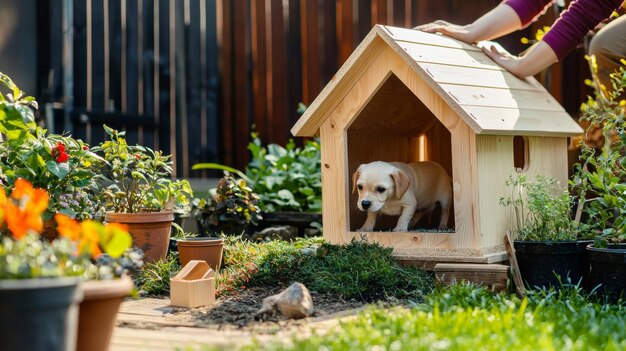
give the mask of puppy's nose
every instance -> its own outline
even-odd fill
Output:
[[[369,208],[371,205],[371,201],[367,200],[363,200],[362,202],[361,200],[361,205],[365,210]]]

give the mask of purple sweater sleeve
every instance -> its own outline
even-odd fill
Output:
[[[581,42],[584,36],[599,23],[610,16],[615,9],[619,8],[623,0],[573,0],[567,9],[553,25],[549,31],[544,36],[542,40],[548,44],[554,51],[558,58],[561,59]],[[504,2],[514,9],[524,25],[535,19],[554,1],[551,0],[508,0]]]

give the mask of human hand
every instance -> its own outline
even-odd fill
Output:
[[[493,44],[488,47],[482,47],[483,52],[495,62],[502,67],[514,75],[520,78],[524,78],[525,77],[521,71],[519,70],[521,59],[520,57],[512,55],[507,52],[500,52]]]
[[[462,41],[471,44],[475,41],[471,32],[469,26],[464,26],[453,24],[442,20],[438,20],[431,23],[425,24],[418,26],[414,27],[413,29],[422,31],[430,33],[440,33],[445,35]]]

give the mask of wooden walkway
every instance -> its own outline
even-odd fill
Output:
[[[322,333],[337,325],[340,319],[349,318],[355,315],[358,309],[343,311],[324,316],[306,319],[298,323],[277,323],[261,329],[244,327],[240,328],[230,325],[210,325],[204,324],[191,313],[176,313],[184,310],[169,306],[169,300],[165,299],[143,298],[144,299],[124,301],[119,311],[117,326],[114,331],[110,347],[110,351],[171,350],[197,350],[209,346],[218,346],[228,350],[237,345],[242,345],[252,342],[253,338],[264,344],[277,341],[288,341],[295,333],[300,337],[305,337],[313,332]]]

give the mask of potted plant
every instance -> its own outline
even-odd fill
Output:
[[[65,135],[48,134],[45,130],[30,122],[32,115],[31,107],[37,108],[36,101],[30,97],[26,97],[10,79],[0,72],[0,79],[11,92],[6,97],[0,93],[0,101],[5,117],[0,128],[7,138],[0,144],[0,179],[5,186],[12,187],[17,178],[27,179],[37,188],[46,189],[49,195],[49,205],[44,214],[44,230],[42,234],[50,239],[56,238],[52,218],[55,213],[63,213],[73,218],[84,219],[100,216],[100,207],[97,202],[95,184],[92,180],[95,176],[94,167],[103,160],[91,151],[88,146],[81,141]]]
[[[270,144],[265,148],[256,133],[252,133],[252,140],[248,145],[252,158],[244,173],[230,167],[213,163],[203,163],[195,165],[192,169],[219,169],[228,171],[236,174],[247,182],[254,193],[259,195],[259,206],[262,210],[263,219],[259,223],[257,229],[278,225],[289,225],[298,228],[299,235],[302,237],[306,228],[321,228],[321,170],[320,147],[318,140],[307,140],[302,148],[296,146],[292,139],[285,147],[275,144]]]
[[[579,241],[577,224],[571,217],[572,198],[566,189],[561,189],[557,181],[546,177],[538,176],[533,181],[529,181],[526,176],[519,175],[515,177],[511,176],[506,184],[511,191],[510,196],[501,198],[500,204],[509,207],[511,211],[511,231],[515,240],[514,245],[516,257],[523,280],[531,287],[538,287],[543,288],[552,287],[559,288],[563,284],[571,283],[584,285],[587,278],[589,264],[585,252],[585,247],[591,241]]]
[[[55,216],[59,226],[60,237],[52,241],[41,240],[39,234],[43,228],[42,215],[48,207],[48,193],[43,189],[36,189],[25,179],[18,179],[8,198],[5,194],[5,189],[0,189],[0,211],[3,215],[0,225],[2,231],[0,246],[0,304],[3,312],[0,317],[0,335],[4,347],[9,349],[48,350],[75,350],[77,336],[83,332],[77,323],[81,319],[86,321],[96,318],[98,322],[97,331],[109,331],[106,341],[110,338],[117,310],[123,296],[129,295],[133,283],[128,278],[109,281],[105,284],[116,286],[118,304],[106,307],[105,312],[112,316],[108,322],[102,315],[94,315],[92,310],[79,318],[79,302],[90,304],[94,294],[78,284],[84,279],[107,279],[121,276],[123,270],[115,270],[116,266],[112,264],[125,254],[131,243],[131,238],[126,228],[118,224],[105,225],[89,219],[80,223],[60,213]],[[94,260],[105,253],[111,261],[105,262]],[[91,290],[97,290],[100,298],[103,289],[99,285]],[[79,350],[95,350],[90,347],[78,347]]]
[[[590,98],[582,108],[586,115],[581,119],[590,125],[588,132],[602,130],[602,144],[595,148],[585,143],[581,143],[580,163],[576,165],[576,171],[572,183],[584,204],[582,229],[594,235],[594,242],[587,247],[591,266],[589,288],[611,301],[616,301],[626,293],[626,128],[624,122],[626,118],[626,101],[616,99],[626,89],[626,70],[622,67],[619,71],[613,74],[614,84],[612,92],[603,94],[596,92],[596,99]],[[626,59],[621,61],[626,67]]]
[[[216,188],[210,189],[207,197],[193,200],[192,214],[197,220],[202,235],[215,236],[223,233],[225,234],[238,235],[244,233],[248,226],[253,225],[257,225],[259,220],[262,218],[260,209],[258,205],[259,199],[258,195],[252,191],[245,179],[236,179],[229,171],[224,171],[224,176],[219,180]]]
[[[125,139],[125,133],[109,128],[105,124],[104,129],[110,138],[93,150],[102,153],[105,162],[98,178],[107,211],[105,217],[106,221],[127,224],[136,246],[143,250],[147,262],[165,259],[169,243],[170,234],[175,211],[186,211],[192,196],[192,191],[188,180],[171,180],[172,168],[171,156],[145,147],[128,145]]]

